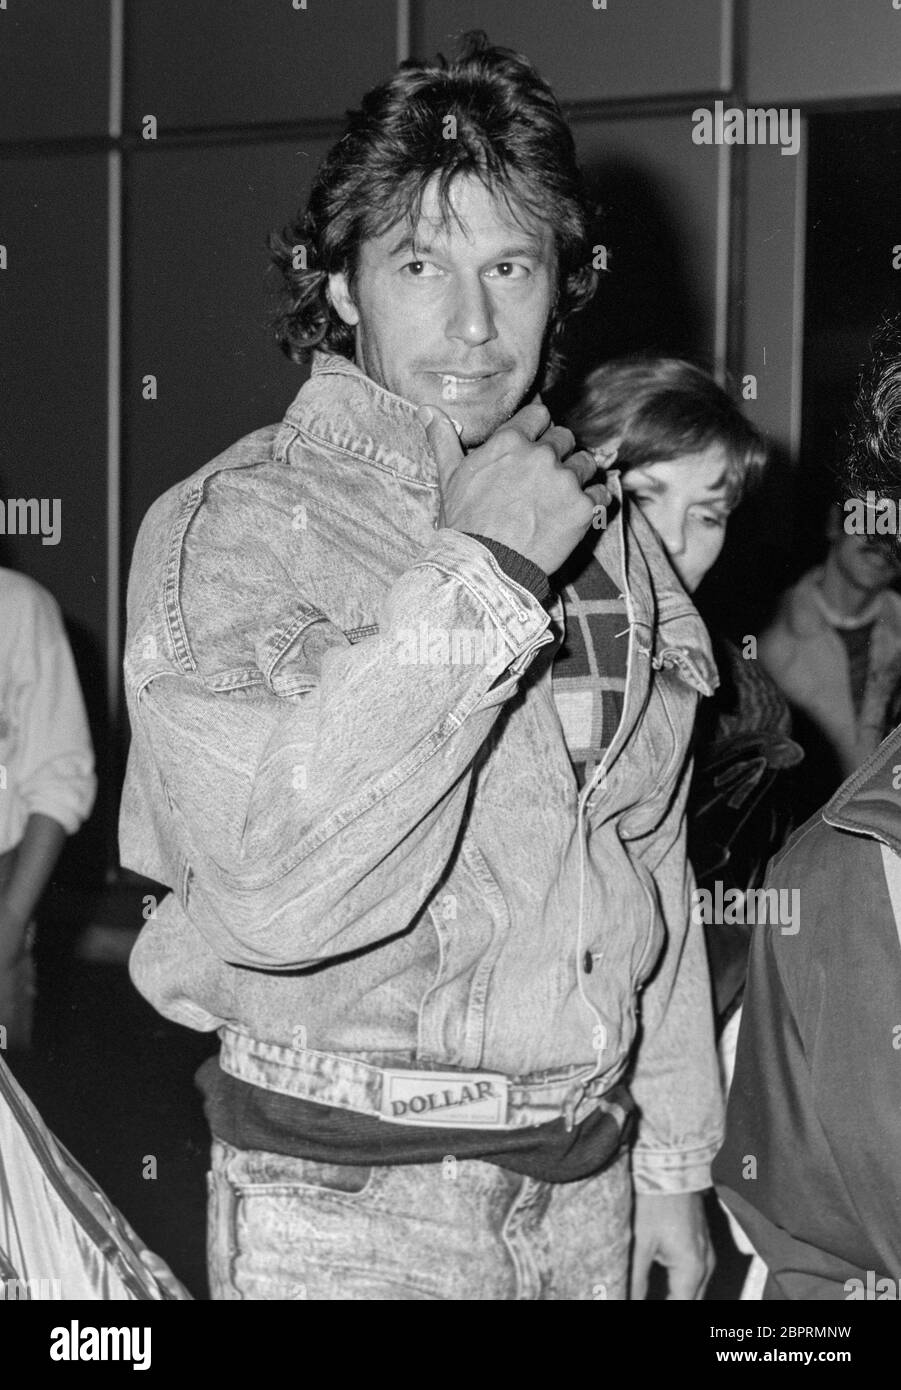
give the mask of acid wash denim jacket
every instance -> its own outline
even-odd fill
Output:
[[[316,354],[313,371],[281,423],[250,434],[155,502],[139,530],[129,583],[125,678],[133,734],[119,824],[122,864],[172,888],[140,933],[130,963],[136,987],[164,1016],[199,1030],[220,1029],[223,1068],[244,1080],[291,1095],[392,1117],[387,1094],[403,1095],[404,1072],[474,1076],[466,1097],[501,1099],[488,1116],[478,1103],[454,1114],[456,1125],[516,1127],[564,1117],[570,1126],[604,1104],[603,1093],[625,1077],[641,1113],[632,1161],[637,1192],[701,1190],[721,1139],[721,1102],[702,929],[690,922],[691,873],[685,854],[686,751],[698,700],[718,683],[706,631],[637,508],[598,531],[598,553],[621,582],[629,618],[627,674],[622,721],[594,778],[579,792],[553,696],[551,669],[565,617],[559,598],[548,609],[502,571],[488,547],[459,531],[438,528],[437,469],[414,406],[378,386],[346,358]]]

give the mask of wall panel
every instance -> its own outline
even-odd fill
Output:
[[[396,58],[395,5],[384,0],[309,0],[305,8],[294,8],[289,0],[143,0],[128,7],[126,34],[127,88],[127,126],[139,129],[143,115],[155,114],[160,129],[185,126],[233,126],[341,116],[367,89],[390,73]]]
[[[798,156],[782,158],[777,147],[748,148],[744,153],[746,161],[745,265],[743,304],[744,338],[740,372],[756,376],[757,399],[745,402],[749,416],[794,458],[798,449],[800,424],[805,215],[806,128]]]
[[[720,171],[720,150],[691,143],[689,115],[575,123],[577,151],[587,175],[591,192],[599,207],[598,240],[608,250],[608,274],[603,275],[595,303],[575,323],[571,337],[578,342],[579,363],[632,351],[652,350],[689,354],[713,365],[716,340],[717,258],[717,206]]]
[[[49,0],[10,1],[0,12],[0,141],[98,135],[106,133],[108,124],[109,30],[109,0],[78,0],[78,4]]]
[[[99,648],[104,640],[106,457],[106,166],[103,155],[89,156],[0,159],[0,177],[3,187],[3,240],[7,249],[7,268],[0,276],[0,314],[8,329],[0,337],[0,377],[5,382],[3,411],[0,415],[0,495],[60,499],[60,543],[46,545],[38,536],[0,537],[0,553],[55,594],[68,616],[85,629]]]
[[[468,28],[485,29],[492,41],[526,53],[562,100],[579,101],[648,96],[719,89],[721,78],[722,9],[720,0],[679,0],[678,4],[661,5],[658,0],[609,0],[609,9],[595,8],[591,0],[555,0],[555,4],[512,4],[505,0],[414,0],[413,51],[420,55],[452,50],[452,36]]]
[[[62,607],[89,715],[100,774],[98,801],[90,821],[71,844],[57,873],[58,880],[82,885],[98,881],[109,858],[110,829],[117,789],[110,769],[106,675],[107,517],[107,289],[106,160],[103,155],[0,158],[0,183],[3,189],[2,240],[6,247],[7,268],[0,273],[0,378],[4,385],[0,430],[0,497],[44,500],[46,520],[59,519],[59,542],[39,534],[0,536],[0,562],[24,573],[49,589]]]
[[[886,0],[763,0],[749,0],[746,67],[749,99],[753,102],[781,101],[792,102],[901,94],[901,10]]]
[[[126,347],[123,386],[125,497],[123,531],[127,559],[143,513],[155,497],[249,431],[281,418],[303,379],[302,370],[282,356],[267,325],[276,281],[268,269],[267,233],[274,227],[282,227],[306,199],[310,180],[324,152],[323,143],[312,141],[161,151],[132,158],[127,179]],[[156,376],[157,399],[144,399],[143,378]]]

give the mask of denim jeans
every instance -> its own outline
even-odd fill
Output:
[[[567,1184],[553,1184],[522,1176],[481,1161],[447,1158],[440,1164],[364,1167],[325,1163],[256,1151],[241,1151],[214,1139],[209,1186],[208,1248],[211,1295],[214,1300],[622,1300],[626,1298],[632,1200],[628,1155],[623,1154],[598,1176]]]

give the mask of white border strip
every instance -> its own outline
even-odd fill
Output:
[[[119,138],[122,133],[123,92],[124,40],[124,0],[110,0],[110,68],[108,125],[111,138]]]
[[[730,284],[732,241],[732,176],[733,162],[732,147],[724,144],[719,147],[716,196],[713,365],[715,378],[724,386],[728,367],[729,335]],[[723,93],[732,92],[735,80],[735,0],[721,0],[720,51],[719,81]]]
[[[799,152],[794,158],[796,165],[794,216],[792,323],[791,328],[791,392],[789,426],[789,447],[792,460],[797,461],[801,449],[802,415],[805,292],[808,160],[808,119],[806,114],[801,114],[801,140]]]
[[[724,92],[729,92],[733,89],[735,78],[735,19],[734,0],[721,0],[720,53],[720,85]]]
[[[411,0],[397,0],[396,33],[396,59],[398,64],[402,62],[411,56],[412,34]]]
[[[716,198],[714,317],[714,375],[721,386],[725,383],[728,361],[730,289],[732,192],[731,187],[732,159],[732,147],[724,144],[718,147],[717,187]]]

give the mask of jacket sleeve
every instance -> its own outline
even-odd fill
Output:
[[[850,1274],[865,1280],[867,1273],[847,1257],[859,1244],[859,1217],[833,1157],[816,1110],[814,1091],[798,1016],[779,965],[779,951],[787,949],[778,930],[763,924],[754,929],[734,1075],[728,1103],[725,1142],[712,1168],[718,1194],[746,1233],[770,1272],[764,1296],[768,1300],[837,1300],[849,1297],[845,1283]],[[767,884],[774,882],[772,868]]]
[[[257,666],[267,679],[252,690],[215,690],[210,680],[179,674],[141,680],[139,665],[128,672],[134,740],[119,835],[125,864],[173,886],[193,922],[220,957],[240,965],[287,970],[361,949],[404,930],[417,918],[451,860],[467,803],[470,775],[476,754],[535,651],[551,638],[548,613],[530,592],[506,577],[487,547],[461,533],[443,529],[384,594],[376,633],[354,642],[305,596],[294,599],[291,622],[281,624],[277,663],[270,634],[259,635]],[[247,557],[261,595],[286,582],[282,573],[264,571],[265,555]],[[140,660],[138,632],[129,645],[132,663]],[[154,852],[143,852],[149,818]]]
[[[669,810],[658,830],[638,849],[653,876],[666,939],[654,973],[641,993],[640,1033],[630,1088],[640,1110],[637,1138],[632,1155],[633,1179],[636,1193],[684,1193],[703,1190],[711,1185],[710,1165],[722,1139],[722,1090],[715,1047],[712,999],[702,926],[691,919],[693,879],[685,848],[685,806],[691,775],[691,762],[686,760]]]

